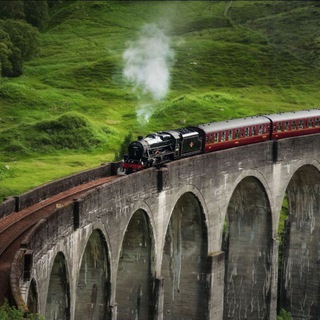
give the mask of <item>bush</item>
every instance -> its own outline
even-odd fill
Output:
[[[46,26],[49,19],[48,8],[48,4],[46,0],[27,0],[29,1],[24,1],[24,11],[26,19],[27,22],[36,27],[40,29],[42,29]]]
[[[0,307],[0,319],[3,320],[19,320],[23,319],[38,320],[43,320],[45,319],[41,316],[37,314],[24,314],[24,312],[20,309],[18,309],[15,307],[10,306],[6,300],[5,303],[1,306]]]
[[[119,150],[115,153],[114,160],[114,161],[118,161],[122,159],[124,154],[127,154],[128,151],[128,147],[130,143],[133,140],[132,135],[130,132],[124,139],[120,146]]]
[[[277,316],[277,320],[292,320],[291,314],[286,311],[283,309],[281,309],[279,315]]]
[[[0,12],[0,18],[9,19],[23,19],[25,18],[23,2],[22,0],[15,0],[13,1],[1,1]]]
[[[39,138],[38,142],[43,145],[50,145],[57,149],[83,149],[81,148],[89,149],[100,144],[101,142],[87,119],[80,114],[73,112],[64,114],[55,120],[45,121],[41,121],[34,126],[38,133],[37,135]]]
[[[12,55],[12,51],[13,45],[8,34],[3,30],[0,27],[0,71],[2,75],[9,74],[12,72],[12,65],[10,59]]]
[[[1,76],[14,77],[21,75],[23,70],[23,61],[27,60],[36,55],[39,47],[39,34],[37,29],[22,21],[8,19],[6,20],[0,20],[0,56]]]

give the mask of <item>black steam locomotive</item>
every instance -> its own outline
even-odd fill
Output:
[[[167,162],[202,153],[206,153],[238,146],[271,140],[303,135],[320,133],[320,109],[309,110],[243,118],[205,124],[173,130],[163,131],[147,135],[145,138],[139,137],[137,141],[131,142],[128,148],[128,155],[125,154],[117,174],[127,174],[154,166],[159,167]]]

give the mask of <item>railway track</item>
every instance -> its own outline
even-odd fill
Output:
[[[72,188],[22,210],[18,212],[15,212],[1,219],[0,220],[0,306],[4,301],[4,300],[9,298],[10,288],[9,280],[11,264],[16,253],[19,248],[21,243],[30,229],[40,220],[49,216],[56,208],[64,205],[76,198],[95,188],[118,178],[117,176],[109,176],[92,181]]]

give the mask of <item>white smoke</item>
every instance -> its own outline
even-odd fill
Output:
[[[125,64],[123,72],[125,79],[131,83],[145,95],[151,94],[152,99],[159,101],[165,97],[169,89],[170,75],[170,66],[172,65],[174,54],[170,46],[170,40],[161,29],[154,24],[148,24],[143,27],[136,41],[128,43],[128,47],[124,52],[123,57]]]

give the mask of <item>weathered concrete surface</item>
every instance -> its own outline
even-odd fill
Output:
[[[152,278],[151,267],[152,265],[151,248],[153,244],[149,228],[149,223],[148,218],[144,211],[138,210],[131,219],[124,237],[120,254],[117,278],[116,299],[121,296],[122,303],[119,303],[117,309],[118,319],[148,319],[153,310],[152,287]]]
[[[15,211],[16,206],[16,202],[15,198],[11,197],[9,197],[2,202],[0,206],[0,218],[2,218],[10,214]]]
[[[105,279],[105,317],[109,319],[201,319],[221,320],[226,319],[276,319],[278,273],[278,228],[280,212],[284,196],[288,191],[292,221],[304,221],[306,217],[313,217],[304,228],[293,227],[296,245],[287,249],[285,271],[290,261],[290,270],[302,270],[308,277],[291,271],[286,279],[292,285],[285,287],[284,296],[288,293],[297,300],[307,297],[301,307],[303,314],[312,314],[314,306],[319,307],[319,298],[311,299],[320,287],[320,282],[304,260],[303,269],[299,269],[302,259],[294,258],[297,246],[304,243],[315,268],[318,257],[318,239],[313,237],[318,233],[319,205],[320,135],[282,140],[275,145],[269,142],[194,157],[171,163],[159,171],[154,168],[120,178],[96,189],[74,203],[58,209],[55,215],[38,226],[34,235],[24,245],[34,252],[30,280],[20,281],[21,296],[27,301],[30,283],[33,278],[37,286],[39,312],[44,314],[51,309],[50,284],[56,273],[51,274],[56,256],[64,257],[66,280],[69,284],[70,305],[66,304],[66,314],[70,313],[70,319],[76,319],[78,300],[91,301],[88,295],[78,295],[85,260],[92,274]],[[90,242],[95,231],[100,234],[98,259],[106,252],[104,271],[96,264]],[[290,310],[292,305],[286,297],[283,304]],[[57,287],[57,295],[61,294],[61,288]],[[95,292],[92,285],[90,296]],[[308,254],[300,249],[299,254]],[[100,319],[98,315],[92,319]]]
[[[163,319],[206,319],[208,312],[207,307],[208,303],[207,299],[208,295],[206,273],[207,245],[207,231],[204,221],[206,220],[201,216],[202,211],[199,203],[192,193],[185,193],[178,201],[173,211],[166,234],[163,255],[161,274],[164,278],[164,296]]]
[[[96,168],[87,170],[80,173],[74,174],[49,183],[43,185],[26,192],[18,196],[14,197],[15,201],[15,205],[12,209],[12,205],[4,210],[3,205],[0,206],[0,217],[10,213],[15,210],[19,211],[25,208],[41,201],[59,193],[86,182],[103,177],[109,176],[115,173],[117,171],[115,169],[116,163],[108,163]]]
[[[228,229],[225,241],[227,242],[226,248],[227,258],[226,262],[225,293],[225,300],[224,319],[269,319],[269,311],[271,288],[270,277],[271,279],[271,257],[272,233],[271,212],[267,197],[262,186],[256,178],[248,177],[242,180],[236,188],[229,203],[227,213]]]
[[[305,166],[296,172],[290,182],[287,191],[290,215],[287,221],[286,228],[286,233],[284,239],[284,264],[282,278],[282,302],[285,308],[289,310],[298,319],[315,319],[319,317],[320,305],[320,288],[319,284],[320,280],[319,268],[320,262],[320,196],[320,173],[314,166]]]
[[[50,275],[50,280],[48,289],[46,311],[45,315],[46,319],[66,319],[70,318],[70,300],[69,277],[67,272],[67,268],[64,255],[60,251],[55,258]]]
[[[79,273],[76,295],[77,297],[75,309],[75,319],[80,320],[88,320],[92,319],[103,320],[108,311],[108,300],[109,264],[108,262],[107,249],[104,237],[99,231],[93,231],[89,239],[84,252]]]

